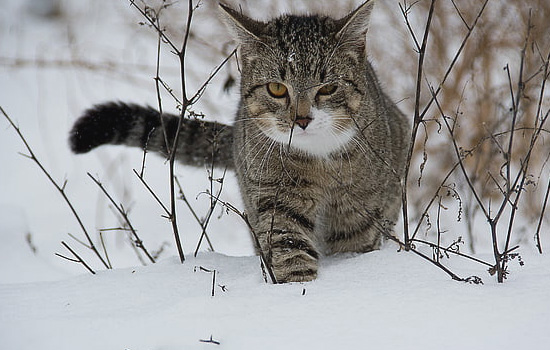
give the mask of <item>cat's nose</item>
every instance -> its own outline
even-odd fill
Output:
[[[312,120],[312,118],[308,116],[304,117],[297,117],[295,121],[295,125],[296,123],[301,129],[305,130],[309,124]]]
[[[311,103],[307,95],[299,95],[297,103],[295,113],[295,122],[301,129],[305,130],[312,120],[310,112],[311,112]]]

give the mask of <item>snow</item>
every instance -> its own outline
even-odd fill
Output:
[[[545,256],[534,258],[504,286],[490,282],[482,286],[453,282],[412,255],[398,254],[391,248],[370,254],[324,259],[318,281],[302,284],[272,285],[263,283],[257,257],[230,257],[215,253],[204,253],[182,265],[176,258],[168,259],[153,266],[131,268],[80,276],[55,282],[6,285],[0,287],[2,306],[0,336],[6,349],[164,349],[211,348],[217,345],[200,342],[213,338],[222,349],[260,348],[265,349],[331,348],[422,349],[510,349],[517,348],[544,349],[550,340],[547,330],[550,312],[548,293],[549,259]],[[211,296],[212,274],[200,271],[199,266],[216,271],[215,296]]]
[[[160,216],[164,213],[131,171],[141,166],[141,151],[108,146],[81,157],[70,154],[65,137],[76,117],[89,105],[113,99],[157,105],[154,80],[157,40],[149,28],[136,24],[143,19],[124,1],[61,1],[61,18],[39,17],[49,11],[28,11],[36,1],[4,0],[0,12],[0,105],[16,122],[40,160],[59,184],[67,180],[66,192],[96,240],[98,229],[120,226],[105,197],[85,173],[90,172],[104,183],[110,193],[130,211],[130,219],[151,252],[166,244],[157,264],[142,267],[123,232],[106,233],[106,247],[115,269],[105,271],[94,257],[66,234],[70,233],[82,239],[81,231],[60,196],[30,160],[18,154],[26,149],[6,121],[0,122],[0,326],[0,349],[222,349],[372,348],[377,349],[547,349],[550,345],[550,257],[537,254],[525,243],[520,252],[525,265],[511,262],[509,279],[498,285],[483,266],[454,258],[445,262],[461,276],[477,275],[483,278],[483,286],[452,281],[445,273],[410,253],[400,252],[390,242],[380,251],[367,254],[329,257],[322,260],[318,278],[315,282],[274,285],[265,283],[245,225],[238,217],[217,209],[208,230],[217,253],[209,252],[203,246],[197,258],[192,257],[201,229],[182,203],[178,212],[187,260],[180,265],[168,222]],[[212,83],[197,110],[205,112],[208,118],[230,122],[237,95],[221,92],[225,76],[237,73],[234,65],[226,69]],[[202,216],[210,206],[208,196],[200,194],[209,188],[206,169],[176,168],[187,197]],[[202,55],[210,40],[196,41],[191,48],[188,67],[194,67],[188,83],[197,87],[224,55]],[[166,204],[168,197],[167,170],[163,160],[149,155],[145,177]],[[83,267],[56,257],[54,253],[68,254],[59,243],[64,240],[80,253],[98,274],[90,275]],[[212,42],[225,42],[218,21],[205,15],[194,22]],[[163,77],[174,87],[179,87],[177,61],[168,53],[162,54]],[[233,173],[227,175],[221,199],[242,208]],[[260,17],[280,6],[301,9],[302,4],[249,5]],[[165,95],[165,109],[175,111],[174,105]],[[203,269],[217,271],[212,297],[212,273]],[[74,65],[65,62],[80,61],[98,66]],[[478,256],[491,262],[490,254]]]

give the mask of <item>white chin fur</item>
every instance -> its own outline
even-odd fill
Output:
[[[326,112],[312,107],[311,114],[313,119],[304,131],[295,124],[290,143],[290,147],[294,149],[302,151],[310,155],[318,157],[327,157],[331,154],[341,150],[352,138],[356,134],[354,129],[339,130],[335,128],[333,116]],[[271,129],[267,134],[272,139],[283,144],[288,145],[290,137],[290,132],[285,133],[278,130]]]

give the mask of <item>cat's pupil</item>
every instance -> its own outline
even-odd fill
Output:
[[[335,84],[329,84],[325,85],[318,90],[318,94],[321,95],[330,95],[336,92],[337,88],[337,85]]]
[[[285,85],[280,83],[269,83],[267,86],[268,93],[273,97],[278,98],[286,97],[288,91]]]

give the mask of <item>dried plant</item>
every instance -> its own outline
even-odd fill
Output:
[[[547,198],[548,160],[550,149],[543,141],[548,133],[547,121],[550,102],[544,86],[549,76],[550,41],[549,28],[543,24],[550,11],[550,5],[538,6],[535,15],[526,2],[501,1],[497,4],[489,1],[469,1],[463,2],[430,0],[412,3],[402,2],[400,6],[417,55],[416,76],[414,98],[402,104],[413,117],[413,129],[408,186],[404,192],[404,249],[411,249],[414,242],[427,244],[434,248],[434,260],[439,262],[443,232],[451,240],[456,239],[457,224],[453,224],[455,237],[442,228],[440,215],[445,195],[458,203],[456,216],[458,221],[465,219],[469,231],[470,249],[475,249],[474,240],[491,242],[495,263],[483,262],[501,283],[506,277],[507,265],[519,245],[511,243],[522,240],[517,233],[520,226],[539,218],[535,235],[540,252],[540,234]],[[405,65],[395,69],[406,76],[411,76],[410,67]],[[418,238],[422,224],[427,231],[428,241]],[[414,23],[427,13],[421,30]],[[482,229],[483,223],[475,220],[476,213],[490,225]],[[416,211],[418,219],[409,220],[409,212],[412,208]],[[512,31],[509,22],[501,20],[516,15]],[[432,223],[431,216],[436,216],[436,228]],[[417,225],[413,232],[409,232],[413,222]]]

